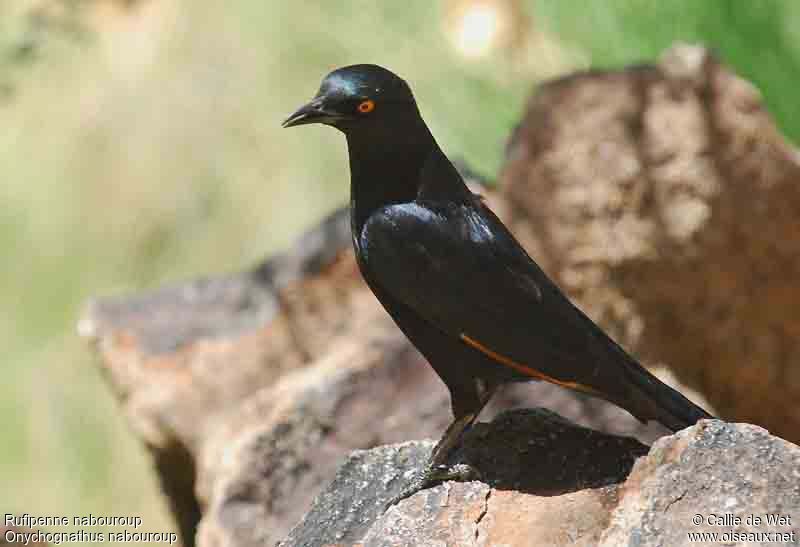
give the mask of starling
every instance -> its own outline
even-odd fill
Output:
[[[367,284],[402,331],[421,352],[450,391],[454,419],[434,449],[426,469],[392,503],[445,479],[462,477],[469,468],[464,464],[448,467],[448,457],[499,385],[509,382],[542,380],[612,402],[643,422],[655,420],[675,432],[711,415],[653,376],[576,307],[545,274],[483,201],[469,190],[457,170],[441,150],[421,116],[410,88],[404,80],[381,66],[362,64],[339,68],[326,76],[314,98],[284,121],[284,127],[321,122],[342,131],[347,139],[351,177],[351,230],[357,263]]]

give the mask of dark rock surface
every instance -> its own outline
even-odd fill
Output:
[[[306,517],[280,545],[284,547],[336,546],[391,547],[434,545],[526,547],[532,545],[636,546],[757,545],[772,543],[799,545],[800,511],[800,448],[773,436],[760,427],[709,420],[659,441],[631,468],[631,462],[645,450],[635,441],[585,431],[544,410],[508,413],[489,424],[484,424],[466,442],[465,456],[470,458],[474,450],[497,453],[498,458],[477,464],[484,476],[482,482],[448,483],[420,492],[382,513],[381,507],[424,460],[432,444],[408,443],[353,453],[315,503]],[[688,536],[695,532],[736,533],[744,535],[715,539]],[[589,463],[574,454],[601,454],[608,462]],[[766,514],[784,518],[781,524],[768,524]],[[569,450],[563,439],[572,437],[576,443]],[[751,514],[762,519],[759,524],[746,520]],[[703,521],[698,525],[693,520],[699,514]],[[520,461],[518,453],[525,453],[526,461]],[[530,455],[524,449],[533,441]]]
[[[427,545],[436,540],[449,545],[471,545],[478,536],[479,527],[488,510],[487,500],[495,491],[504,492],[498,499],[510,497],[520,502],[527,499],[562,498],[564,520],[595,521],[591,515],[586,515],[582,491],[592,500],[598,496],[607,501],[614,498],[616,484],[624,481],[636,458],[646,453],[646,447],[634,440],[604,434],[577,426],[544,409],[532,409],[504,413],[491,422],[478,424],[465,436],[464,447],[453,460],[470,462],[481,473],[482,481],[465,484],[448,483],[419,493],[383,513],[384,504],[403,489],[425,462],[432,443],[411,443],[377,448],[352,454],[314,504],[305,518],[281,545],[287,547],[364,544],[368,546]],[[483,533],[491,535],[507,534],[513,531],[501,529],[510,523],[496,513],[490,520],[494,526]],[[596,542],[602,528],[582,526]],[[549,505],[544,511],[551,514],[556,509]],[[526,502],[529,510],[536,511],[532,503]]]

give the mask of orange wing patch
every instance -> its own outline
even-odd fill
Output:
[[[597,397],[606,398],[604,394],[588,386],[579,383],[567,381],[561,381],[525,365],[519,363],[488,348],[477,341],[462,333],[459,337],[467,344],[499,363],[514,369],[521,373],[536,379],[546,381],[560,386],[589,394]]]

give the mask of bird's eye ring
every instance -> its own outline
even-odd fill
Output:
[[[359,104],[357,108],[360,113],[364,114],[372,112],[375,108],[375,104],[374,101],[368,99],[363,101]]]

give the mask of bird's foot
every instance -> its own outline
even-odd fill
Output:
[[[416,493],[446,481],[466,482],[481,479],[483,475],[474,467],[465,463],[459,463],[451,466],[443,465],[435,465],[426,467],[424,471],[419,475],[405,488],[385,505],[384,511]]]

